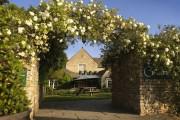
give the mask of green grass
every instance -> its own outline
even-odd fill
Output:
[[[49,95],[45,96],[45,101],[71,101],[86,100],[98,100],[107,99],[111,99],[111,93],[109,92],[107,93],[97,93],[93,94],[93,96],[88,95],[90,94],[81,94],[78,96],[77,97],[74,93],[74,95],[71,94],[67,95],[69,94],[63,95]]]

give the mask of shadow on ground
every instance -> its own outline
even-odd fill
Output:
[[[40,107],[39,113],[36,115],[35,120],[180,120],[180,119],[170,115],[166,114],[159,115],[147,116],[140,117],[140,116],[129,111],[122,110],[118,109],[114,109],[111,104],[111,100],[84,100],[82,101],[66,101],[62,102],[52,101],[48,101],[42,102],[41,106]]]
[[[126,110],[122,109],[119,109],[112,107],[111,99],[107,99],[109,100],[88,100],[72,101],[67,101],[61,102],[55,101],[51,102],[53,101],[45,101],[41,103],[40,108],[41,109],[45,109],[62,110],[66,110],[83,111],[100,112],[117,113],[127,113],[136,114],[131,111]]]

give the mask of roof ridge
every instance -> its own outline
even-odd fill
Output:
[[[86,50],[82,47],[79,51],[74,54],[68,61],[69,61],[73,58],[78,54],[81,52],[82,49],[94,62],[98,64],[96,60],[93,59],[95,58],[91,56],[87,51],[88,50]]]

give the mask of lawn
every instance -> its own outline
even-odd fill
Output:
[[[93,94],[93,96],[88,95],[90,94],[81,94],[78,96],[77,96],[74,94],[67,94],[61,95],[63,94],[59,95],[46,95],[45,97],[45,101],[71,101],[86,100],[94,100],[107,99],[111,99],[111,95],[112,96],[110,92],[99,92],[101,93],[97,93]]]

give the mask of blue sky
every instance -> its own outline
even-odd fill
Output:
[[[139,21],[149,25],[151,26],[150,33],[152,33],[153,34],[158,32],[157,26],[159,25],[172,24],[180,26],[180,0],[103,0],[105,5],[106,5],[110,8],[116,8],[119,10],[119,14],[127,18],[130,17],[132,17]],[[80,42],[78,42],[78,43],[74,45],[70,45],[66,52],[68,56],[69,57],[70,57],[76,53],[81,47],[85,48],[91,55],[95,57],[99,57],[101,52],[100,51],[101,46],[96,45],[92,46],[88,45],[85,45]],[[9,0],[12,2],[18,5],[18,6],[29,7],[30,5],[37,6],[39,2],[39,0]]]

